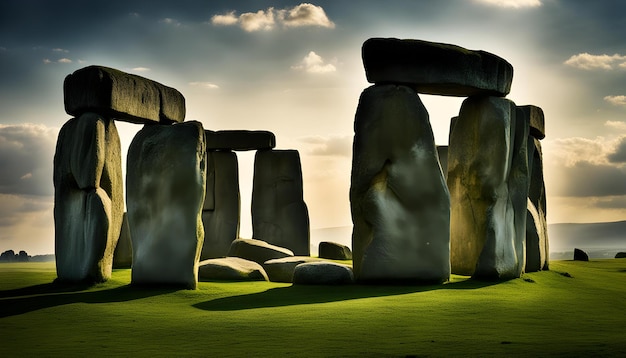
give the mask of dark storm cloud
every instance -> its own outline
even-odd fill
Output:
[[[562,167],[558,169],[557,175],[563,179],[558,186],[554,188],[554,192],[549,194],[557,196],[586,197],[598,197],[626,195],[626,167],[603,164],[596,164],[584,161],[580,161],[570,167]]]
[[[615,150],[615,152],[608,154],[607,157],[608,160],[613,163],[626,163],[626,137],[622,137],[620,141]]]

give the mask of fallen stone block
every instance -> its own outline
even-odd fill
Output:
[[[615,258],[618,259],[622,258],[626,258],[626,252],[618,252],[617,254],[616,252]]]
[[[65,110],[70,115],[79,116],[86,112],[96,112],[115,119],[139,124],[183,122],[185,117],[185,99],[179,91],[143,77],[126,73],[115,69],[101,66],[89,66],[78,70],[66,77],[63,85]]]
[[[317,262],[322,261],[321,259],[305,256],[294,256],[290,257],[287,257],[269,260],[263,263],[263,267],[268,275],[270,281],[276,282],[293,283],[293,274],[296,266],[303,263],[312,262]]]
[[[199,281],[268,281],[268,277],[265,271],[261,265],[255,262],[235,257],[226,257],[206,260],[199,262]]]
[[[352,253],[351,249],[347,246],[338,243],[332,242],[320,242],[318,248],[318,257],[322,258],[334,260],[352,260]]]
[[[231,130],[216,131],[206,130],[207,150],[228,150],[239,151],[262,150],[273,149],[276,145],[276,140],[275,136],[272,132],[266,131]]]
[[[261,240],[251,239],[241,239],[241,238],[232,242],[228,256],[234,257],[238,257],[256,262],[262,264],[268,260],[294,256],[293,252],[291,250],[281,247],[275,246]]]
[[[369,38],[362,46],[362,56],[367,78],[370,83],[383,84],[403,84],[413,87],[417,92],[431,94],[463,97],[481,95],[487,95],[503,97],[510,92],[513,75],[513,67],[505,60],[489,52],[468,50],[455,45],[417,40],[404,40],[392,38]]]
[[[587,253],[581,249],[576,248],[574,249],[574,253],[573,260],[576,261],[589,261],[589,257]]]
[[[323,262],[312,262],[299,264],[295,268],[293,276],[293,285],[341,285],[352,284],[354,281],[354,275],[351,268],[349,266],[328,262],[321,261]]]

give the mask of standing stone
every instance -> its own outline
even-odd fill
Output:
[[[543,173],[543,167],[541,143],[532,136],[528,136],[528,157],[530,172],[530,178],[528,200],[536,212],[535,225],[529,225],[527,228],[527,249],[528,253],[527,260],[528,272],[532,272],[540,270],[549,270],[549,245],[546,214],[546,197]]]
[[[574,253],[573,260],[576,261],[589,261],[589,257],[587,253],[581,249],[576,248],[574,249]]]
[[[204,237],[204,233],[201,216],[205,193],[206,171],[206,159],[204,133],[201,123],[193,121],[169,126],[159,125],[147,125],[136,134],[129,148],[127,164],[127,208],[133,251],[132,284],[169,284],[195,288],[197,284],[198,265]]]
[[[130,237],[130,230],[128,224],[128,217],[126,211],[123,215],[123,219],[119,239],[115,248],[113,259],[113,269],[122,268],[130,268],[132,265],[132,245]]]
[[[449,147],[448,180],[451,202],[451,223],[450,239],[452,272],[484,279],[505,279],[519,277],[524,265],[521,234],[525,238],[526,203],[525,178],[527,171],[526,150],[519,130],[523,125],[517,125],[515,120],[516,108],[514,103],[504,98],[480,96],[468,98],[464,101],[452,133]]]
[[[85,113],[78,118],[74,118],[65,123],[59,134],[54,159],[54,172],[55,202],[54,210],[55,228],[55,244],[56,264],[58,279],[62,281],[90,281],[99,282],[107,280],[111,275],[113,254],[120,233],[124,208],[121,163],[121,148],[119,136],[114,121],[94,113]]]
[[[227,256],[232,242],[239,238],[240,218],[240,199],[237,155],[229,151],[208,151],[207,156],[207,172],[206,193],[202,215],[205,237],[200,260]]]
[[[527,105],[523,106],[518,106],[517,108],[518,112],[528,118],[529,124],[529,134],[535,138],[540,139],[544,139],[546,135],[545,132],[545,122],[543,110],[539,107],[531,105]]]
[[[420,93],[466,97],[480,95],[504,96],[510,92],[513,74],[513,67],[505,60],[489,52],[469,50],[455,45],[417,40],[404,40],[392,38],[369,38],[362,46],[362,56],[367,78],[370,83],[383,84],[388,83],[405,84],[413,88]]]
[[[366,89],[361,95],[355,118],[355,130],[350,195],[353,226],[352,242],[354,273],[358,281],[425,281],[442,282],[447,280],[450,274],[449,251],[449,228],[450,202],[448,190],[440,168],[428,114],[416,92],[407,86],[395,85],[376,85]]]
[[[442,173],[443,174],[445,179],[447,180],[448,154],[448,150],[449,150],[448,146],[436,146],[439,161]]]
[[[526,260],[526,272],[536,272],[542,270],[548,258],[549,252],[546,251],[547,246],[545,245],[544,226],[545,222],[532,202],[528,198],[527,209],[526,244],[527,251]]]
[[[308,210],[303,198],[303,187],[301,166],[299,153],[295,150],[265,150],[256,152],[254,167],[252,202],[252,215],[253,237],[271,244],[290,249],[295,255],[304,256],[310,256],[310,234]]]
[[[66,77],[64,83],[64,102],[66,112],[71,115],[78,116],[86,112],[94,112],[103,114],[110,118],[141,124],[183,122],[185,117],[185,99],[179,91],[143,77],[130,74],[111,68],[100,66],[89,66],[78,70]]]

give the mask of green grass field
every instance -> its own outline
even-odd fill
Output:
[[[455,276],[448,284],[435,286],[295,286],[265,282],[243,283],[200,283],[197,291],[130,287],[130,270],[116,270],[109,282],[91,287],[59,286],[51,283],[56,276],[53,263],[0,264],[0,356],[127,356],[290,357],[521,356],[626,356],[626,258],[586,262],[558,261],[551,263],[551,271],[527,274],[523,278],[497,284],[470,280]]]

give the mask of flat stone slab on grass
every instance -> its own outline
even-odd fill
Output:
[[[270,244],[264,241],[253,239],[237,239],[232,242],[228,256],[234,257],[238,257],[253,261],[262,264],[268,260],[287,257],[294,256],[293,252],[288,249]]]
[[[294,284],[317,285],[337,285],[352,284],[354,281],[354,276],[352,270],[349,266],[328,262],[310,262],[297,265],[294,271],[293,282]]]
[[[455,45],[417,40],[404,40],[392,38],[370,38],[362,46],[362,56],[367,78],[370,83],[383,84],[388,83],[411,85],[417,92],[437,95],[460,96],[464,97],[478,95],[504,96],[510,92],[513,74],[513,66],[505,60],[489,52],[468,50]]]
[[[344,245],[338,243],[332,242],[320,242],[318,248],[318,257],[322,258],[334,260],[352,260],[352,252],[350,248]]]
[[[86,112],[94,112],[120,120],[138,124],[183,122],[185,117],[185,100],[182,94],[175,89],[143,77],[126,73],[115,69],[101,66],[89,66],[78,70],[66,77],[63,85],[65,110],[70,115],[79,116]]]
[[[322,261],[321,259],[305,256],[295,256],[289,257],[269,260],[262,264],[271,282],[281,282],[292,283],[294,271],[296,266],[303,263],[314,262],[318,262]]]
[[[268,277],[262,266],[256,262],[236,257],[227,257],[205,260],[200,262],[198,275],[200,281],[224,280],[225,281],[269,281]]]
[[[222,150],[245,151],[271,149],[276,146],[276,139],[274,133],[267,131],[230,130],[214,131],[206,130],[205,133],[206,136],[207,150]]]

